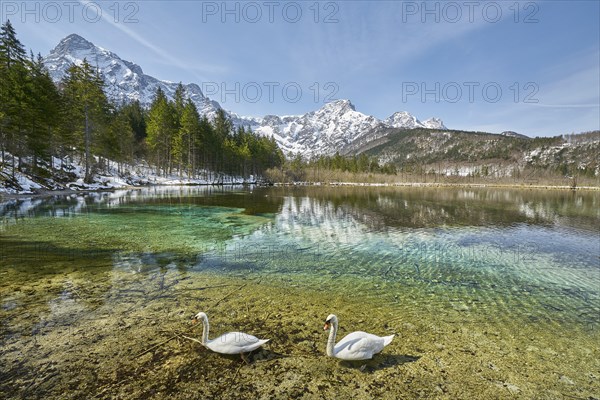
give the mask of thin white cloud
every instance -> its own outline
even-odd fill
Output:
[[[539,95],[540,101],[537,105],[543,107],[584,108],[593,107],[600,108],[600,67],[597,63],[598,57],[595,57],[596,64],[594,65],[593,61],[587,65],[584,64],[585,60],[579,60],[581,66],[577,71],[573,72],[563,71],[563,76],[552,82],[540,85],[540,91]]]
[[[102,13],[101,18],[110,25],[118,29],[125,34],[131,39],[135,41],[158,56],[160,61],[161,59],[164,64],[178,67],[179,68],[188,71],[200,81],[207,80],[203,73],[222,72],[228,70],[225,67],[212,65],[200,65],[195,61],[193,67],[187,62],[171,54],[163,48],[157,46],[140,35],[128,27],[124,24],[116,22],[108,13]],[[78,0],[84,6],[91,3],[89,0]],[[97,6],[97,2],[93,4]]]
[[[600,108],[600,103],[588,104],[541,104],[531,103],[530,105],[535,107],[550,108]]]
[[[448,42],[458,42],[464,37],[482,29],[491,28],[513,17],[505,5],[500,21],[492,23],[482,18],[480,10],[471,21],[467,9],[462,9],[463,17],[456,23],[441,20],[438,24],[429,15],[424,23],[419,14],[406,17],[403,2],[374,1],[370,2],[359,1],[341,3],[338,24],[320,24],[308,26],[306,30],[298,30],[294,27],[297,40],[294,44],[295,51],[291,52],[286,55],[299,72],[309,76],[315,74],[315,66],[319,66],[319,74],[329,68],[344,76],[358,75],[383,69],[394,68],[399,71],[403,66],[412,63],[435,48]],[[281,40],[289,41],[289,35],[284,35]],[[413,2],[418,7],[422,7],[423,2]],[[339,71],[339,65],[346,66],[343,70]],[[311,54],[310,59],[305,54]]]

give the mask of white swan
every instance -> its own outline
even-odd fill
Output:
[[[209,324],[207,315],[203,312],[199,312],[193,319],[194,322],[202,321],[203,325],[203,331],[202,338],[200,342],[203,346],[215,352],[223,354],[242,354],[243,359],[243,353],[248,353],[258,348],[270,340],[269,339],[263,340],[249,334],[241,332],[229,332],[211,340],[208,339],[209,331]]]
[[[376,354],[383,350],[383,348],[391,343],[395,335],[381,337],[361,331],[353,332],[344,337],[339,343],[335,344],[336,337],[338,329],[338,320],[336,315],[332,314],[327,317],[325,324],[324,330],[331,328],[327,344],[326,352],[328,356],[338,358],[344,360],[363,360],[370,359]]]

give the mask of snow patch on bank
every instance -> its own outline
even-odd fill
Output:
[[[184,174],[180,175],[174,174],[167,176],[161,176],[157,174],[155,169],[143,163],[131,165],[125,164],[120,165],[114,161],[106,160],[101,163],[99,158],[95,157],[96,165],[101,165],[94,174],[91,183],[85,183],[85,167],[82,159],[66,157],[62,158],[52,157],[51,165],[47,162],[41,162],[35,173],[31,167],[32,159],[23,159],[20,165],[18,157],[13,160],[12,155],[5,153],[4,160],[0,154],[0,194],[33,194],[50,190],[65,190],[82,191],[111,190],[137,186],[162,185],[230,185],[255,184],[257,179],[253,176],[246,178],[239,176],[232,176],[210,171],[203,171],[197,176],[191,177]]]

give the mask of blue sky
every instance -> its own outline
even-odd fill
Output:
[[[366,1],[248,1],[82,1],[76,6],[66,1],[15,1],[1,0],[2,21],[10,18],[24,46],[45,55],[67,34],[77,33],[96,44],[142,66],[144,72],[160,79],[197,83],[225,108],[243,115],[300,114],[317,109],[330,99],[350,99],[360,111],[383,119],[396,111],[408,111],[422,120],[434,116],[441,118],[449,128],[495,132],[512,130],[532,136],[545,136],[600,129],[600,1],[594,1]]]

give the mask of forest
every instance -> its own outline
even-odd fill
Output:
[[[85,60],[81,65],[71,65],[62,81],[55,85],[44,65],[41,55],[27,54],[9,20],[0,29],[0,151],[3,163],[7,164],[14,178],[15,171],[42,174],[61,167],[58,163],[78,157],[85,167],[85,181],[90,182],[94,173],[103,168],[108,160],[124,165],[144,160],[156,170],[157,174],[194,177],[205,171],[241,176],[259,175],[267,169],[280,167],[285,159],[274,139],[260,136],[243,127],[235,128],[222,109],[210,120],[205,116],[201,116],[196,106],[186,95],[183,85],[179,86],[172,101],[159,88],[150,107],[146,109],[138,101],[116,104],[107,98],[101,73]]]

